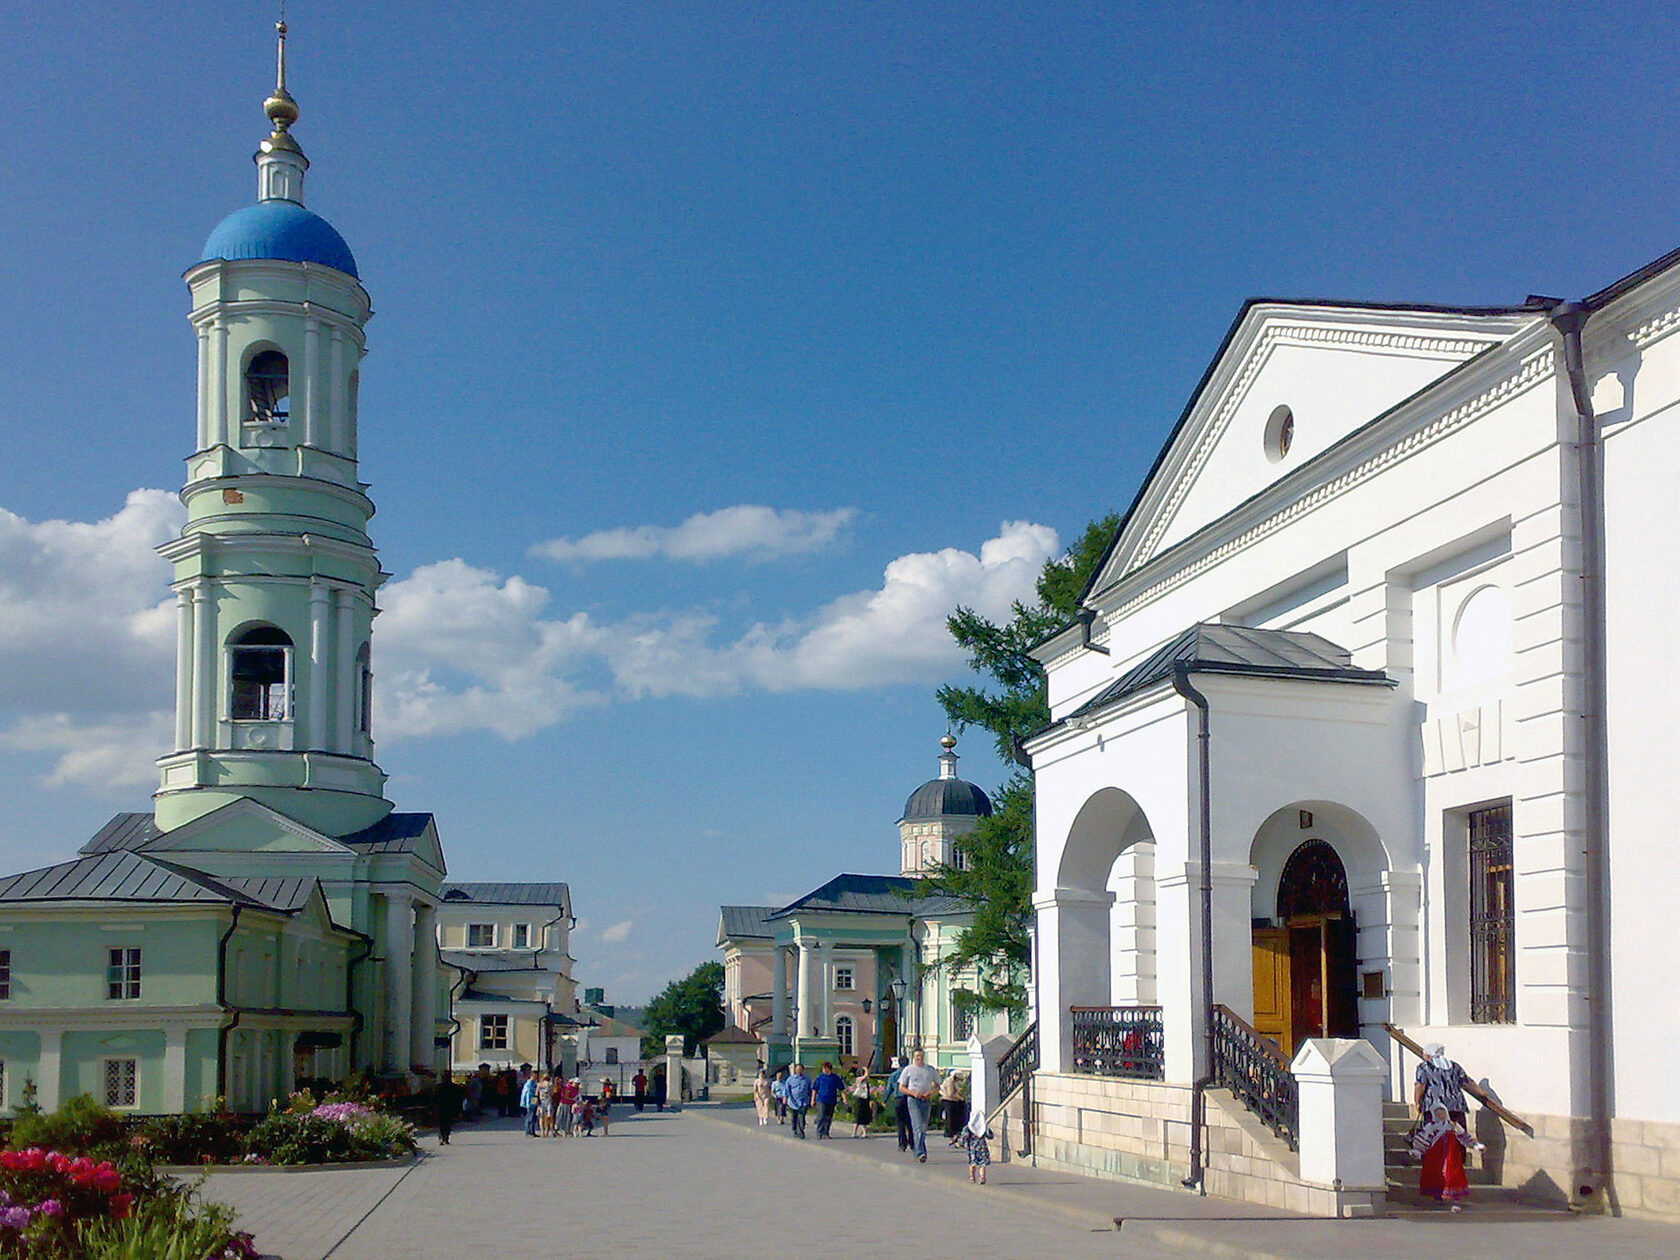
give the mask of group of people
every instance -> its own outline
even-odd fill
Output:
[[[519,1102],[525,1117],[525,1133],[531,1137],[594,1136],[597,1127],[603,1137],[610,1134],[611,1110],[617,1088],[610,1079],[602,1079],[597,1095],[584,1094],[581,1077],[566,1078],[560,1073],[545,1073],[538,1071],[529,1073],[522,1082]]]
[[[1461,1200],[1468,1196],[1469,1185],[1464,1163],[1464,1151],[1485,1149],[1466,1129],[1467,1111],[1465,1092],[1470,1083],[1465,1070],[1448,1056],[1445,1046],[1437,1042],[1423,1046],[1426,1057],[1416,1068],[1413,1098],[1419,1117],[1411,1135],[1411,1153],[1421,1164],[1419,1188],[1422,1193],[1448,1204],[1453,1212],[1461,1211]]]
[[[947,1145],[964,1149],[968,1155],[971,1182],[985,1184],[985,1170],[991,1162],[989,1141],[993,1135],[983,1114],[970,1115],[962,1090],[962,1073],[953,1070],[943,1077],[926,1062],[925,1052],[916,1049],[907,1063],[902,1057],[894,1058],[880,1097],[880,1106],[893,1108],[900,1150],[910,1152],[920,1163],[927,1163],[927,1133],[935,1100],[943,1104]],[[876,1093],[865,1068],[857,1068],[855,1079],[848,1085],[827,1060],[816,1077],[810,1077],[801,1062],[777,1071],[774,1079],[761,1067],[754,1083],[754,1098],[759,1126],[768,1126],[773,1115],[778,1124],[790,1124],[795,1138],[805,1139],[807,1115],[814,1105],[817,1111],[817,1139],[832,1138],[832,1122],[843,1093],[850,1097],[853,1110],[853,1138],[865,1135],[875,1115]]]
[[[619,1100],[618,1086],[612,1079],[603,1077],[595,1094],[586,1093],[582,1077],[533,1070],[529,1064],[495,1073],[486,1063],[460,1083],[447,1070],[432,1092],[440,1144],[448,1145],[454,1125],[462,1118],[473,1119],[482,1114],[524,1114],[526,1135],[536,1137],[609,1136],[614,1102]],[[663,1112],[665,1100],[663,1079],[651,1079],[639,1068],[632,1081],[634,1108],[639,1113],[650,1103]]]

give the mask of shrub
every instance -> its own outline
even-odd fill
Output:
[[[355,1153],[351,1130],[340,1122],[309,1114],[299,1114],[289,1111],[275,1111],[255,1126],[247,1137],[246,1144],[248,1152],[269,1163],[285,1165],[339,1162],[362,1158]]]
[[[14,1151],[37,1147],[69,1153],[121,1158],[128,1149],[127,1131],[123,1120],[117,1113],[99,1104],[89,1095],[81,1094],[67,1099],[56,1112],[18,1115],[12,1126],[10,1144]]]
[[[146,1121],[136,1139],[154,1161],[166,1164],[224,1163],[236,1161],[244,1152],[244,1139],[247,1122],[230,1112],[211,1112],[152,1117]]]

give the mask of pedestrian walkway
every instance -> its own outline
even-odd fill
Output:
[[[462,1126],[446,1149],[427,1139],[425,1156],[409,1168],[257,1174],[211,1174],[205,1196],[234,1206],[264,1252],[291,1260],[417,1260],[491,1249],[502,1260],[542,1260],[562,1249],[599,1257],[673,1256],[688,1260],[787,1260],[789,1253],[868,1254],[899,1246],[941,1260],[1022,1260],[1032,1256],[1142,1260],[1146,1257],[1276,1257],[1294,1260],[1437,1258],[1443,1253],[1521,1255],[1527,1260],[1671,1260],[1680,1255],[1680,1229],[1623,1221],[1440,1214],[1385,1221],[1327,1222],[1197,1196],[994,1163],[986,1188],[968,1185],[965,1156],[935,1140],[926,1166],[900,1156],[892,1136],[796,1142],[783,1130],[758,1128],[748,1107],[699,1107],[679,1113],[620,1113],[608,1138],[531,1140],[515,1118]]]

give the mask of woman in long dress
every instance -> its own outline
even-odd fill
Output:
[[[768,1125],[771,1114],[773,1098],[770,1081],[765,1068],[761,1067],[758,1071],[753,1084],[753,1094],[758,1123],[762,1127]]]
[[[1471,1137],[1462,1125],[1451,1119],[1445,1105],[1436,1105],[1428,1118],[1419,1125],[1412,1138],[1412,1152],[1422,1163],[1419,1186],[1420,1192],[1450,1205],[1453,1212],[1461,1210],[1459,1201],[1468,1196],[1469,1190],[1463,1155],[1465,1149],[1482,1150],[1483,1146]]]
[[[872,1100],[871,1087],[867,1070],[861,1066],[857,1071],[857,1077],[850,1089],[854,1113],[854,1138],[865,1135],[872,1118]]]

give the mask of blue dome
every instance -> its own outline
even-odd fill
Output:
[[[270,259],[325,264],[359,279],[356,262],[345,240],[326,220],[294,202],[270,199],[241,209],[227,216],[210,234],[203,249],[202,260]]]

